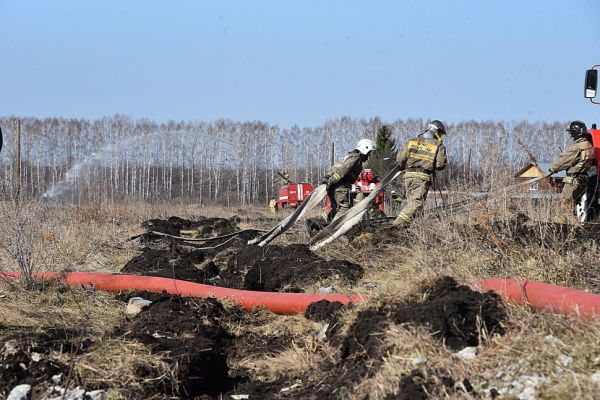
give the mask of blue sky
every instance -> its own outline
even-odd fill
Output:
[[[498,1],[228,1],[56,1],[0,0],[0,115],[94,118],[117,113],[161,121],[172,119],[211,121],[222,117],[237,120],[262,120],[289,128],[293,123],[312,127],[337,116],[366,117],[379,116],[386,120],[414,117],[448,120],[581,120],[600,123],[600,108],[583,98],[583,72],[593,64],[600,64],[600,0]]]

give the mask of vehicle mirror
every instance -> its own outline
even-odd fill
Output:
[[[586,71],[585,88],[585,98],[592,98],[596,97],[598,80],[598,70],[591,69]]]

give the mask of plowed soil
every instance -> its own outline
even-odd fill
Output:
[[[20,332],[6,336],[2,340],[3,347],[0,351],[0,397],[7,396],[14,386],[21,384],[30,384],[35,388],[34,393],[43,392],[43,387],[51,384],[53,376],[61,374],[66,377],[69,373],[70,367],[58,361],[52,357],[51,352],[71,354],[75,355],[85,351],[90,345],[90,340],[83,337],[80,331],[67,328],[49,328],[41,332],[31,333]],[[79,384],[80,380],[76,373],[71,375],[71,383]]]
[[[181,230],[198,230],[198,236],[202,238],[220,236],[238,231],[237,224],[241,219],[235,216],[228,219],[224,218],[212,218],[201,216],[196,220],[190,220],[184,219],[174,216],[165,219],[153,219],[143,222],[141,225],[149,231],[153,231],[179,236]]]
[[[479,344],[477,317],[481,318],[484,328],[490,333],[505,334],[503,323],[507,321],[506,309],[500,298],[492,293],[479,293],[457,283],[454,279],[446,277],[424,287],[410,299],[401,303],[387,303],[361,311],[343,336],[339,337],[342,328],[334,330],[330,337],[331,344],[340,349],[340,358],[335,360],[329,359],[309,372],[293,379],[280,379],[269,382],[250,382],[239,385],[235,392],[252,394],[260,398],[277,398],[334,399],[344,398],[344,390],[351,390],[355,384],[376,373],[390,348],[383,345],[386,330],[393,324],[402,325],[406,324],[426,327],[444,345],[456,350],[468,345]],[[432,396],[454,393],[458,389],[448,371],[430,370],[425,374],[417,369],[400,378],[398,393],[385,399],[426,399]],[[332,305],[313,303],[315,315],[325,315],[325,310]],[[285,396],[280,389],[291,387],[295,381],[302,382]],[[466,376],[461,382],[468,392],[474,390]]]
[[[189,398],[205,395],[217,399],[219,394],[231,391],[235,384],[252,379],[252,375],[243,369],[231,370],[229,360],[239,360],[256,355],[265,356],[289,348],[293,339],[290,333],[283,331],[266,333],[259,335],[252,332],[252,327],[267,324],[277,317],[263,310],[258,309],[249,313],[236,306],[225,307],[216,299],[195,299],[144,292],[131,292],[117,296],[126,303],[130,297],[141,297],[154,302],[149,307],[136,316],[129,319],[115,329],[115,336],[139,341],[151,347],[155,353],[170,364],[176,373],[173,378],[180,384],[175,387],[166,382],[149,383],[143,387],[145,396],[164,394]],[[228,327],[233,325],[242,330],[234,335]]]
[[[284,329],[273,331],[262,328],[280,317],[260,309],[248,313],[233,305],[226,306],[214,299],[195,299],[141,292],[117,295],[125,303],[130,297],[139,296],[154,302],[137,315],[126,319],[110,334],[114,339],[141,342],[168,365],[173,375],[156,381],[156,372],[143,365],[136,366],[136,376],[143,385],[141,391],[125,392],[131,398],[160,398],[166,396],[185,398],[217,398],[237,393],[249,394],[251,398],[282,398],[339,399],[344,391],[351,391],[356,383],[376,372],[389,349],[379,339],[390,324],[412,324],[427,327],[440,342],[453,349],[478,344],[477,316],[489,333],[503,333],[506,311],[498,297],[489,293],[478,293],[458,284],[451,278],[444,278],[422,289],[410,299],[400,303],[387,303],[362,310],[348,328],[331,334],[330,343],[339,350],[339,356],[325,358],[322,363],[311,366],[307,372],[267,382],[257,380],[252,370],[246,370],[238,365],[241,360],[271,355],[293,348],[298,337]],[[5,350],[0,355],[0,395],[4,396],[18,383],[32,383],[40,394],[56,374],[69,374],[70,367],[51,358],[51,352],[83,354],[92,343],[78,330],[50,329],[37,334],[17,334],[3,338],[15,344],[10,354]],[[426,399],[428,394],[453,393],[457,386],[448,372],[415,370],[400,379],[399,394],[388,399]],[[310,318],[324,322],[335,320],[343,307],[340,303],[317,302],[311,304],[306,314]],[[83,381],[76,374],[71,377],[71,384],[99,388],[96,384]],[[460,386],[471,387],[467,379],[463,379]],[[34,359],[35,352],[42,356]],[[286,392],[280,390],[293,387]]]
[[[230,287],[238,287],[250,290],[267,291],[286,291],[301,292],[303,287],[315,284],[326,284],[334,282],[353,283],[362,277],[364,270],[360,265],[342,260],[326,260],[318,256],[309,250],[308,246],[301,244],[293,244],[286,246],[271,245],[262,248],[255,246],[246,246],[231,256],[226,267],[220,271],[221,282]],[[240,275],[244,275],[243,282],[240,286]]]
[[[425,300],[408,302],[397,304],[385,304],[359,312],[357,318],[342,343],[342,357],[346,358],[359,354],[366,354],[372,358],[377,358],[382,341],[380,333],[384,332],[390,324],[409,324],[426,327],[431,331],[432,335],[453,350],[459,350],[465,347],[478,345],[480,335],[479,328],[485,329],[489,334],[505,334],[504,323],[508,320],[506,307],[499,296],[492,292],[481,293],[463,285],[459,285],[453,278],[443,277],[430,286],[423,288],[421,294],[425,296]]]
[[[174,243],[167,249],[154,249],[148,246],[142,250],[142,253],[134,257],[122,268],[121,272],[125,274],[134,274],[165,277],[195,282],[204,283],[209,279],[215,276],[215,271],[210,269],[206,270],[199,268],[200,264],[204,261],[205,255],[202,251],[186,250]]]
[[[130,260],[122,269],[121,273],[166,277],[239,289],[266,291],[302,292],[306,286],[319,285],[346,284],[356,282],[364,273],[362,266],[343,260],[326,260],[310,251],[307,245],[295,244],[286,246],[272,245],[261,248],[257,246],[247,246],[245,237],[227,241],[223,246],[216,249],[199,249],[190,244],[166,238],[160,241],[147,241],[141,253]],[[236,225],[231,225],[233,219],[201,219],[193,222],[172,217],[167,220],[151,220],[144,223],[145,227],[172,234],[176,231],[194,226],[198,229],[200,223],[202,229],[223,233],[233,232],[238,230]]]
[[[135,339],[151,347],[154,352],[161,355],[172,367],[175,374],[174,379],[180,384],[174,388],[170,385],[146,389],[147,393],[153,389],[158,393],[173,391],[174,395],[191,398],[205,394],[215,396],[233,388],[233,381],[229,376],[229,369],[223,349],[232,336],[220,325],[219,319],[226,314],[222,304],[213,299],[200,300],[170,296],[164,296],[154,300],[150,307],[127,322],[114,332],[117,336],[126,334],[128,339]]]
[[[316,322],[327,322],[331,323],[337,321],[338,315],[343,311],[345,307],[342,303],[337,301],[331,302],[327,300],[323,300],[309,304],[304,314],[306,318]]]

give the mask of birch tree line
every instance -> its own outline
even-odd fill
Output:
[[[285,128],[259,121],[240,122],[221,119],[212,123],[196,121],[171,121],[160,123],[145,119],[135,120],[126,116],[116,115],[96,120],[53,118],[21,118],[21,148],[20,185],[23,195],[79,204],[90,202],[108,204],[127,200],[191,202],[201,204],[242,205],[268,203],[283,183],[276,172],[287,171],[292,180],[318,183],[329,167],[331,146],[335,145],[336,159],[351,149],[361,137],[374,138],[379,127],[385,124],[390,127],[399,146],[423,130],[427,121],[420,119],[402,119],[384,122],[378,118],[360,119],[345,117],[329,120],[317,127],[301,127],[297,125]],[[447,125],[449,133],[445,141],[451,166],[438,177],[443,185],[449,186],[457,182],[472,184],[485,189],[516,172],[529,158],[523,146],[536,155],[538,161],[550,161],[570,140],[564,132],[565,122],[527,122],[466,121]],[[0,155],[0,183],[5,191],[15,185],[15,139],[16,117],[2,117],[0,121],[4,134],[4,147]]]

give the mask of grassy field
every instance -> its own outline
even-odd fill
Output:
[[[427,215],[405,231],[368,228],[340,240],[311,257],[303,252],[309,237],[302,224],[258,253],[250,253],[242,242],[218,252],[205,252],[163,239],[129,239],[146,231],[143,221],[175,216],[215,227],[224,218],[238,229],[270,227],[279,219],[262,209],[129,204],[113,207],[75,207],[25,203],[3,203],[0,224],[4,233],[0,246],[3,271],[92,271],[118,273],[134,259],[156,268],[163,259],[177,272],[189,257],[193,269],[204,282],[249,289],[254,268],[262,268],[270,274],[258,281],[277,290],[313,292],[327,288],[337,293],[367,293],[370,300],[353,307],[344,307],[321,318],[275,315],[261,308],[247,314],[232,302],[181,299],[170,296],[138,294],[155,302],[135,317],[125,314],[129,294],[114,295],[89,288],[64,287],[59,283],[46,283],[3,281],[0,285],[0,385],[0,398],[5,398],[16,383],[31,383],[34,397],[61,395],[57,388],[100,390],[109,398],[236,398],[231,396],[248,394],[250,398],[408,399],[413,398],[596,398],[600,385],[600,323],[546,313],[538,313],[471,292],[468,288],[448,284],[447,276],[461,283],[488,277],[511,277],[544,281],[600,293],[597,232],[593,225],[584,230],[564,225],[544,207],[534,209],[503,204],[476,206],[470,213]],[[463,357],[450,341],[457,338],[475,349],[475,358]],[[311,265],[307,274],[302,271],[303,262]],[[288,266],[283,258],[287,253],[293,259]]]

